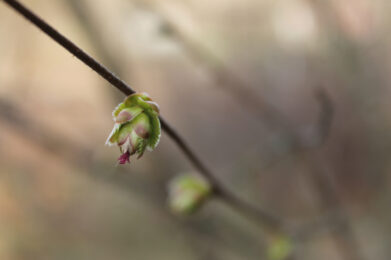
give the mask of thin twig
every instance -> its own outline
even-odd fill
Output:
[[[239,209],[248,216],[255,216],[258,221],[271,232],[284,232],[285,227],[282,221],[277,217],[262,209],[256,208],[242,200],[225,187],[195,154],[179,134],[161,117],[160,118],[162,128],[166,133],[177,145],[198,171],[208,179],[214,189],[214,193],[227,203],[235,208]],[[16,0],[2,0],[55,41],[96,72],[124,94],[129,95],[136,92],[127,84],[115,75],[76,45],[31,11]]]

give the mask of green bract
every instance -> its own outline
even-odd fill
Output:
[[[201,177],[191,174],[186,174],[175,177],[170,183],[169,186],[169,205],[173,212],[181,214],[190,214],[199,208],[208,197],[211,193],[211,187],[209,183]]]
[[[159,142],[161,133],[161,130],[159,118],[159,108],[157,103],[153,102],[147,93],[139,93],[128,96],[122,103],[117,106],[113,112],[113,119],[115,123],[114,127],[105,144],[112,145],[117,144],[119,147],[122,154],[118,159],[120,164],[125,164],[126,162],[130,162],[129,157],[134,154],[137,154],[139,159],[147,149],[151,151],[155,149]]]

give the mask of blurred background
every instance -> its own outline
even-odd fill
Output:
[[[390,5],[388,0],[181,0],[23,0],[25,4],[139,91],[146,91],[160,106],[162,115],[175,127],[206,163],[231,190],[244,200],[269,211],[297,225],[310,223],[319,218],[327,219],[327,226],[313,229],[295,248],[296,259],[391,259],[391,217],[391,166],[389,162],[391,149],[391,90]],[[171,214],[166,202],[168,181],[177,174],[193,171],[193,167],[164,132],[157,150],[128,165],[116,166],[119,149],[103,146],[112,126],[111,110],[125,97],[96,74],[1,2],[0,7],[0,260],[43,259],[265,259],[265,235],[260,227],[217,199],[212,199],[192,217],[179,217]]]

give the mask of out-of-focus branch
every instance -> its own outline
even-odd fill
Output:
[[[334,224],[339,223],[333,231],[343,231],[343,239],[333,236],[339,250],[344,257],[348,259],[361,259],[362,257],[358,255],[359,246],[354,236],[348,221],[347,215],[344,211],[339,197],[336,193],[333,182],[328,175],[322,174],[317,164],[312,161],[312,152],[317,148],[321,147],[326,141],[330,132],[334,111],[333,103],[327,92],[323,88],[319,87],[315,89],[314,93],[319,105],[319,111],[317,123],[314,126],[312,140],[307,142],[290,133],[293,144],[296,150],[299,154],[304,153],[312,168],[311,174],[308,177],[311,181],[316,189],[320,198],[323,208],[329,211],[336,211],[339,213],[334,217],[339,221],[329,221],[325,224]],[[291,128],[285,115],[276,108],[251,91],[251,87],[243,80],[239,77],[229,68],[215,55],[202,46],[197,40],[192,38],[181,30],[176,24],[153,4],[148,4],[145,6],[146,2],[142,2],[145,7],[151,9],[162,18],[164,28],[169,32],[170,36],[179,42],[185,49],[187,54],[195,61],[207,68],[216,81],[215,85],[221,87],[231,93],[240,104],[257,115],[265,118],[272,126],[287,129]],[[320,228],[316,224],[313,229],[308,229],[309,233],[315,232]]]
[[[309,140],[293,132],[293,128],[288,117],[277,107],[269,103],[261,96],[254,92],[249,84],[239,76],[217,56],[206,48],[200,41],[188,34],[169,16],[159,8],[159,4],[152,1],[135,1],[139,6],[152,12],[161,18],[162,27],[166,33],[184,47],[186,53],[190,58],[208,71],[210,76],[216,81],[214,85],[230,93],[241,106],[251,112],[256,116],[261,117],[263,122],[266,122],[265,126],[278,131],[284,134],[281,138],[287,138],[285,143],[290,144],[286,154],[278,154],[277,162],[284,156],[295,152],[300,153],[305,152],[306,149],[314,149],[322,146],[328,136],[330,126],[332,122],[333,112],[333,106],[331,100],[328,95],[322,87],[315,88],[314,93],[315,98],[318,99],[320,111],[317,122],[314,126],[312,134]],[[274,162],[269,162],[268,165],[274,164]]]
[[[319,154],[315,152],[314,154],[309,155],[305,155],[307,161],[312,171],[308,174],[308,178],[311,182],[321,202],[321,207],[327,212],[334,212],[335,223],[335,227],[333,228],[328,224],[336,247],[344,259],[355,260],[361,260],[363,257],[360,252],[361,248],[350,224],[348,215],[344,207],[337,185],[332,176],[333,176],[328,166],[322,163],[322,159]],[[314,228],[318,228],[315,225]]]
[[[47,135],[46,133],[42,131],[42,128],[38,127],[27,117],[21,111],[17,109],[13,103],[4,99],[0,99],[0,117],[9,122],[10,122],[25,135],[28,135],[29,139],[40,143],[43,147],[49,151],[54,151],[60,155],[62,155],[66,158],[70,159],[71,163],[76,163],[86,165],[91,161],[92,155],[92,151],[86,148],[75,142],[71,142],[71,141],[64,138],[58,138],[58,136],[51,134]]]
[[[332,236],[337,249],[344,258],[350,260],[360,260],[364,258],[360,253],[360,246],[348,219],[348,215],[345,210],[342,201],[341,196],[338,192],[337,184],[332,177],[329,167],[322,162],[322,155],[317,151],[313,149],[306,149],[302,155],[304,160],[308,163],[310,169],[307,176],[314,188],[315,192],[319,198],[322,209],[328,212],[335,212],[335,216],[333,216],[333,221],[321,221],[317,225],[313,225],[312,228],[308,227],[298,232],[298,234],[311,234],[318,229],[322,227],[326,222],[328,227],[334,226],[331,223],[335,224],[334,228],[331,228]],[[321,88],[316,88],[315,93],[320,107],[319,111],[317,128],[318,136],[318,143],[319,147],[325,143],[330,133],[331,129],[334,110],[333,102],[325,90]]]
[[[331,129],[332,121],[334,113],[334,109],[332,101],[327,92],[321,87],[319,87],[315,89],[315,97],[317,98],[319,105],[320,112],[319,113],[317,125],[316,130],[318,137],[318,145],[319,147],[323,145],[327,139],[329,135]]]
[[[82,26],[84,30],[88,35],[89,38],[93,44],[93,46],[97,51],[102,60],[114,73],[119,74],[121,70],[117,63],[113,58],[112,54],[109,53],[109,49],[106,45],[103,38],[101,33],[96,26],[94,26],[91,15],[88,11],[89,10],[86,5],[84,0],[66,0],[66,2],[71,8],[74,14],[79,21]]]
[[[20,137],[43,149],[63,162],[74,167],[82,173],[94,178],[106,184],[113,185],[119,189],[130,192],[132,197],[136,196],[155,209],[162,208],[161,202],[155,198],[161,194],[153,194],[149,188],[147,193],[144,188],[139,188],[145,183],[140,182],[117,180],[109,182],[106,174],[98,174],[94,169],[98,168],[103,172],[110,171],[110,164],[100,161],[94,161],[91,155],[95,152],[91,149],[83,146],[74,140],[58,133],[46,126],[36,124],[30,114],[26,113],[21,109],[14,102],[0,98],[0,123],[9,125]],[[191,244],[194,247],[195,255],[199,255],[199,246],[207,247],[208,246],[214,249],[225,246],[217,237],[204,234],[198,227],[198,225],[188,225],[184,222],[179,221],[171,214],[166,211],[156,210],[158,216],[174,223],[178,226],[187,234]],[[120,167],[115,171],[126,171]],[[161,185],[155,183],[152,185]]]
[[[85,1],[86,0],[64,0],[69,5],[79,22],[82,26],[89,39],[92,43],[98,55],[106,65],[106,66],[110,67],[113,72],[117,75],[121,76],[122,74],[121,66],[119,64],[118,60],[121,60],[121,57],[113,57],[113,53],[110,52],[110,47],[106,45],[103,34],[104,35],[98,27],[94,25],[93,18]],[[120,93],[116,92],[111,92],[110,95],[112,95],[115,103],[118,103],[118,100],[120,100],[124,97]],[[131,73],[127,67],[127,74]]]
[[[214,86],[219,87],[234,97],[235,102],[238,102],[241,106],[268,123],[271,126],[280,130],[289,130],[291,126],[288,124],[289,118],[278,108],[253,91],[251,85],[243,79],[215,54],[207,49],[202,43],[182,30],[172,19],[159,9],[158,4],[147,1],[136,1],[140,7],[151,11],[161,19],[162,27],[167,34],[184,48],[185,52],[194,62],[199,64],[206,69],[209,74],[215,82]],[[289,132],[291,139],[298,139],[292,132]]]
[[[165,131],[173,140],[198,170],[203,175],[208,178],[214,189],[214,193],[222,199],[239,210],[241,212],[245,212],[247,216],[252,216],[262,224],[266,230],[272,232],[285,232],[285,226],[281,220],[265,211],[253,207],[240,199],[224,186],[194,153],[174,129],[161,117],[162,127]],[[3,0],[30,21],[37,26],[50,37],[69,51],[126,95],[135,93],[128,85],[113,74],[91,57],[50,26],[27,9],[18,2],[13,0]],[[320,139],[323,140],[328,136],[329,127],[331,122],[332,110],[332,104],[328,102],[327,95],[321,94],[318,96],[322,109],[319,121]],[[324,200],[326,205],[341,206],[338,197],[328,197],[333,192],[331,182],[326,186],[320,181],[323,185],[319,189],[320,197]],[[343,240],[346,242],[352,242],[352,236],[349,236],[349,239]],[[344,234],[351,234],[347,228],[345,228]],[[342,249],[352,245],[352,243],[347,243]],[[316,177],[315,182],[323,179]],[[286,122],[284,119],[280,122]]]
[[[160,116],[162,128],[172,139],[200,173],[209,180],[213,188],[214,194],[219,197],[224,201],[249,217],[253,216],[268,232],[273,233],[285,232],[285,227],[282,220],[266,211],[255,207],[240,199],[223,185],[195,154],[192,150],[177,132]],[[37,27],[48,36],[62,46],[85,64],[96,72],[124,94],[129,95],[136,92],[130,86],[120,79],[68,39],[16,0],[4,0],[2,1],[11,7],[20,14]]]

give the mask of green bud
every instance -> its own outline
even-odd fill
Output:
[[[211,193],[211,185],[204,179],[198,176],[191,174],[185,174],[175,177],[170,183],[168,188],[169,194],[168,198],[169,202],[169,206],[174,213],[183,214],[190,214],[196,211],[205,201]]]
[[[151,151],[156,148],[160,139],[161,131],[159,117],[159,106],[154,102],[152,102],[150,97],[145,93],[129,95],[124,101],[117,106],[113,112],[113,119],[115,123],[114,127],[106,142],[109,145],[118,145],[122,154],[118,159],[120,164],[130,162],[129,157],[134,154],[138,154],[139,159],[141,157],[147,148]]]
[[[283,260],[290,256],[292,252],[293,248],[292,242],[291,239],[285,236],[279,236],[275,238],[274,238],[272,242],[267,251],[268,257],[269,260]]]

